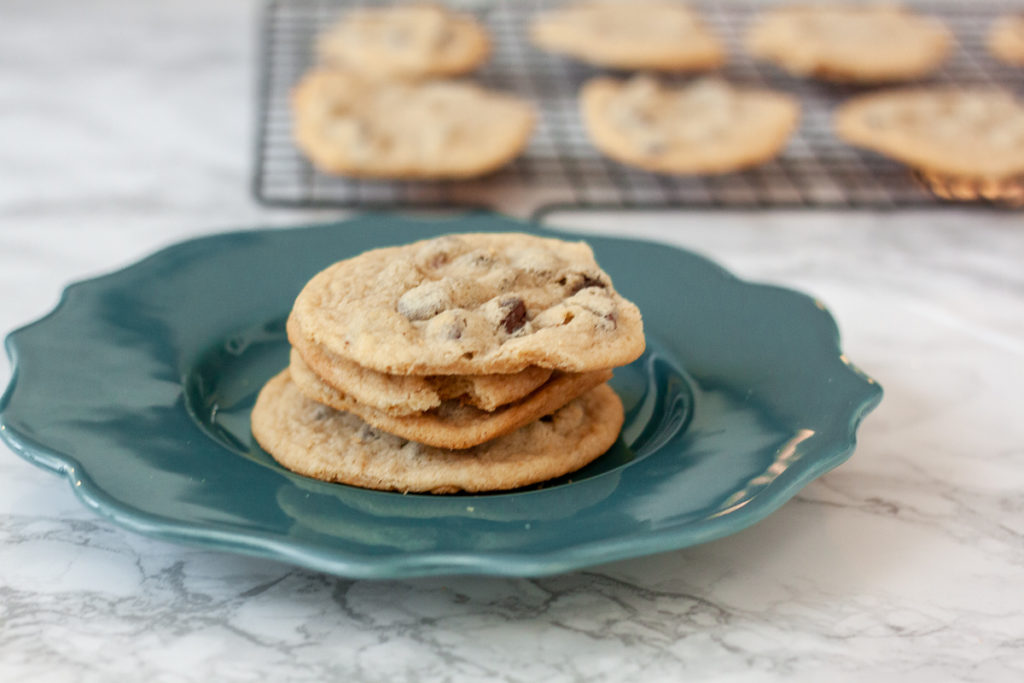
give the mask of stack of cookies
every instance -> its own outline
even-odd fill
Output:
[[[262,388],[251,418],[256,441],[285,467],[311,477],[375,489],[441,493],[513,489],[567,474],[594,460],[615,442],[623,421],[622,403],[606,383],[615,368],[639,358],[645,346],[640,311],[616,292],[587,245],[520,234],[460,234],[368,252],[335,264],[315,276],[298,295],[286,326],[292,347],[289,367]]]

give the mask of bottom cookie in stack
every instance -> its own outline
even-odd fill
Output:
[[[374,428],[351,413],[337,410],[308,398],[292,380],[288,369],[275,376],[261,391],[252,414],[252,430],[258,442],[281,464],[297,473],[323,480],[382,490],[437,493],[476,492],[512,489],[552,479],[579,469],[607,451],[615,441],[623,424],[623,407],[616,393],[606,384],[600,384],[554,412],[506,434],[467,449],[438,448],[411,441]]]

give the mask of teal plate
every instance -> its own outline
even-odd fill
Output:
[[[371,248],[404,243],[446,232],[515,230],[578,239],[492,214],[478,213],[453,219],[417,220],[389,215],[369,215],[349,222],[293,229],[229,233],[180,243],[114,274],[71,285],[53,312],[7,337],[14,375],[0,403],[0,432],[14,451],[31,462],[64,475],[85,505],[134,531],[158,538],[269,557],[344,576],[377,578],[448,574],[542,575],[682,547],[731,534],[767,516],[814,478],[842,463],[854,449],[856,425],[881,400],[881,388],[842,356],[835,322],[819,302],[795,291],[743,282],[700,256],[660,244],[593,236],[587,239],[620,292],[638,305],[644,317],[649,349],[638,361],[617,371],[612,383],[624,401],[627,420],[617,445],[581,472],[538,488],[485,495],[429,496],[370,491],[312,480],[284,470],[254,443],[247,418],[261,384],[287,363],[284,319],[299,289],[318,269]]]

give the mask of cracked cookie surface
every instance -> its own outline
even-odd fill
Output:
[[[509,162],[525,148],[530,136],[535,118],[532,105],[518,98],[463,82],[435,81],[418,83],[370,81],[351,72],[321,69],[308,73],[293,91],[294,136],[297,144],[314,165],[323,172],[358,177],[393,178],[465,178],[488,174]]]
[[[578,372],[615,367],[634,361],[644,350],[643,326],[638,308],[616,292],[608,275],[598,267],[588,244],[521,234],[476,233],[444,236],[407,245],[373,250],[330,266],[313,277],[296,298],[291,321],[309,342],[376,372],[403,375],[463,375],[516,373],[530,366]]]
[[[670,173],[721,173],[748,167],[771,159],[781,151],[799,121],[799,107],[791,97],[770,91],[734,87],[719,79],[705,78],[680,87],[663,85],[651,76],[636,76],[627,81],[604,77],[593,78],[585,84],[581,96],[581,112],[590,138],[601,151],[619,161],[651,171]]]
[[[335,410],[305,397],[285,371],[271,379],[260,392],[252,413],[252,429],[257,442],[283,466],[304,476],[368,488],[406,492],[454,493],[460,491],[475,492],[512,489],[555,478],[576,470],[600,456],[615,442],[623,421],[623,407],[617,395],[604,383],[555,411],[549,418],[538,420],[508,434],[466,450],[437,449],[379,431],[350,413]]]

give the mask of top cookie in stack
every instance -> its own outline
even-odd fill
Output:
[[[288,321],[288,336],[293,348],[287,376],[273,379],[261,394],[253,415],[253,430],[259,442],[284,465],[311,476],[376,488],[443,492],[518,487],[570,472],[600,455],[614,442],[623,419],[620,401],[605,384],[613,368],[633,361],[644,351],[644,339],[640,311],[616,292],[587,245],[520,234],[461,234],[371,251],[338,263],[317,274],[299,293]],[[326,406],[335,411],[326,416],[334,425],[327,432],[317,416]],[[399,455],[413,442],[416,456]],[[360,434],[373,433],[372,450]],[[368,475],[369,466],[387,472]]]
[[[378,372],[402,375],[434,375],[516,373],[532,365],[572,372],[612,367],[633,361],[644,348],[639,310],[615,292],[608,277],[598,266],[588,245],[582,242],[573,243],[521,234],[465,234],[446,236],[409,245],[374,250],[336,264],[316,275],[297,296],[289,322],[292,342],[301,352],[313,345]]]

